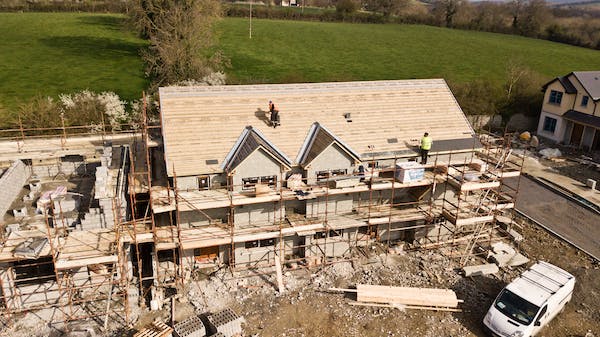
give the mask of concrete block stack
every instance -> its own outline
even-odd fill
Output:
[[[209,329],[212,334],[219,333],[226,337],[242,336],[242,323],[246,323],[244,317],[238,316],[231,308],[227,308],[220,311],[210,314],[206,316],[209,324]]]
[[[79,207],[79,198],[72,195],[68,194],[66,195],[60,195],[52,199],[53,203],[53,208],[57,213],[61,211],[64,213],[70,212],[77,211]]]
[[[96,212],[90,209],[90,213],[86,214],[85,219],[81,221],[83,229],[98,228],[112,228],[115,222],[115,218],[113,208],[113,198],[115,194],[116,181],[120,170],[111,169],[113,162],[113,148],[109,146],[105,147],[101,159],[101,165],[96,168],[95,183],[95,199],[98,199],[99,208]],[[122,208],[127,207],[124,202]]]
[[[4,172],[0,178],[0,196],[0,220],[9,209],[14,200],[16,199],[24,186],[31,175],[30,169],[21,161],[17,159],[11,166],[11,167]]]
[[[177,337],[206,337],[206,329],[200,318],[198,316],[194,315],[178,323],[173,326],[175,335]]]

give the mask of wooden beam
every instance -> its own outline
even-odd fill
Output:
[[[425,306],[409,306],[398,304],[389,304],[371,303],[367,303],[355,301],[352,301],[348,304],[355,306],[383,307],[392,308],[396,308],[400,310],[405,309],[431,310],[438,311],[458,312],[462,312],[462,309],[452,308],[439,307]]]
[[[398,303],[406,305],[427,306],[452,307],[457,307],[459,302],[454,291],[447,289],[425,288],[400,287],[371,285],[357,284],[357,301],[361,302],[382,303]]]

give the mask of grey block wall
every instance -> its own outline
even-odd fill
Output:
[[[336,144],[333,144],[328,147],[311,162],[309,168],[307,168],[306,173],[308,184],[312,184],[316,183],[317,172],[329,170],[346,170],[346,174],[352,174],[354,170],[354,162],[352,158]]]
[[[350,195],[331,195],[327,198],[323,197],[309,200],[306,201],[306,217],[323,217],[326,213],[330,215],[333,214],[344,214],[351,213],[353,208],[353,197]]]
[[[326,257],[340,257],[344,255],[349,253],[350,245],[350,236],[348,232],[344,230],[340,236],[316,239],[312,236],[307,236],[306,239],[307,246],[305,250],[305,257],[314,256],[322,256],[324,252]]]
[[[86,173],[86,163],[82,161],[80,162],[65,162],[57,160],[55,164],[49,165],[32,165],[31,169],[33,175],[40,177],[54,177],[59,174],[72,175],[81,175]]]
[[[201,212],[197,211],[183,211],[179,213],[179,222],[183,228],[188,228],[197,227],[209,225],[209,220],[203,213],[204,213],[213,220],[216,221],[220,220],[222,223],[226,224],[228,219],[229,209],[227,208],[219,208],[215,209],[208,209]]]
[[[251,248],[245,248],[245,243],[243,242],[235,244],[235,264],[237,265],[252,264],[250,265],[255,266],[267,265],[273,263],[276,256],[274,249],[279,249],[279,240],[275,238],[275,245],[271,246]]]
[[[17,159],[11,166],[0,178],[0,222],[9,209],[14,200],[15,200],[21,191],[21,190],[31,175],[30,169],[21,161]]]
[[[281,219],[285,218],[285,208],[280,207],[279,203],[262,203],[260,204],[254,204],[239,206],[235,208],[234,215],[234,219],[235,229],[239,229],[256,226],[257,224],[264,225],[272,224]]]
[[[233,177],[234,190],[238,191],[242,190],[242,179],[250,177],[275,176],[277,177],[277,187],[279,187],[281,183],[280,178],[281,167],[279,163],[275,161],[272,157],[263,150],[258,150],[249,156],[235,168],[235,173]]]

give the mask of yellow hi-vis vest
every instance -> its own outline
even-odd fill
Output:
[[[427,137],[423,136],[421,140],[421,149],[426,150],[430,150],[432,145],[432,138],[428,136]]]

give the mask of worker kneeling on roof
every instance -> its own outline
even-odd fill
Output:
[[[278,113],[280,112],[275,108],[274,102],[270,101],[269,102],[270,120],[271,124],[275,129],[276,127],[276,126],[280,125],[279,117]]]

